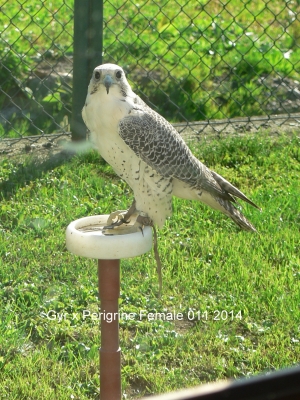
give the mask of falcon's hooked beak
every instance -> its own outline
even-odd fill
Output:
[[[104,79],[103,82],[106,88],[107,94],[109,93],[109,90],[112,84],[113,84],[113,80],[111,76],[112,75],[107,74]]]

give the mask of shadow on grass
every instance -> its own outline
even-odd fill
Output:
[[[45,173],[58,167],[70,161],[77,153],[62,151],[61,152],[45,157],[42,159],[35,155],[27,155],[13,166],[7,178],[0,182],[0,198],[4,199],[8,199],[15,194],[18,189],[27,185],[31,182],[41,178]],[[1,162],[3,168],[5,168],[5,160]]]
[[[8,158],[0,159],[0,199],[9,199],[15,194],[17,190],[41,178],[50,171],[54,170],[68,163],[73,170],[75,165],[79,167],[84,163],[95,164],[99,169],[99,176],[104,175],[112,180],[116,179],[116,174],[108,168],[102,168],[108,165],[105,160],[101,157],[97,151],[93,150],[91,143],[88,141],[82,141],[80,142],[70,142],[62,146],[60,151],[54,153],[46,152],[38,152],[33,154],[21,155],[15,155],[12,160]],[[74,162],[75,158],[79,159]]]

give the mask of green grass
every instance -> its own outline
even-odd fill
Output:
[[[163,297],[158,300],[158,281],[153,253],[136,258],[122,261],[120,312],[137,314],[133,321],[120,320],[123,392],[130,398],[139,398],[144,394],[164,392],[230,377],[236,378],[293,365],[300,361],[300,318],[299,175],[300,169],[299,136],[270,137],[263,132],[254,136],[228,138],[193,144],[193,150],[202,161],[239,187],[263,208],[261,212],[245,205],[244,212],[257,228],[258,234],[243,233],[226,217],[198,203],[174,199],[174,215],[159,232],[159,248],[163,263]],[[83,309],[97,312],[97,274],[96,261],[74,256],[65,249],[65,228],[71,221],[87,215],[102,214],[128,207],[131,194],[126,184],[118,179],[96,153],[91,152],[68,159],[54,159],[39,163],[33,159],[2,159],[0,169],[1,191],[0,236],[0,392],[3,399],[82,399],[96,399],[98,391],[98,360],[99,332],[98,321],[82,318]],[[184,321],[150,321],[137,318],[142,309],[149,313],[173,311],[184,314]],[[65,312],[66,317],[60,321],[53,317]]]
[[[270,104],[274,100],[278,104],[282,97],[276,100],[277,90],[269,85],[275,79],[286,77],[300,81],[299,59],[300,55],[300,40],[299,1],[284,3],[278,0],[266,2],[261,0],[244,1],[232,0],[223,4],[215,0],[207,1],[165,0],[158,3],[117,0],[112,2],[106,0],[104,4],[104,49],[103,62],[116,62],[129,71],[129,79],[134,89],[148,102],[152,103],[170,121],[195,121],[204,119],[258,115],[270,113]],[[0,107],[11,107],[11,100],[21,108],[22,113],[16,111],[9,118],[9,122],[0,127],[0,136],[15,137],[18,133],[27,134],[51,133],[61,129],[53,120],[44,114],[44,110],[55,118],[56,122],[67,129],[70,117],[71,101],[70,83],[61,78],[39,82],[38,89],[28,77],[32,71],[51,66],[55,69],[64,55],[70,56],[73,52],[73,0],[43,2],[24,0],[17,2],[5,2],[1,8],[0,23],[3,28],[0,34],[0,58],[4,67],[0,73],[1,89],[10,96],[0,93]]]

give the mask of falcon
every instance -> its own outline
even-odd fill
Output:
[[[132,90],[121,67],[114,64],[104,64],[95,68],[89,85],[86,101],[82,113],[83,119],[90,132],[92,141],[102,157],[109,163],[117,174],[129,184],[134,194],[134,202],[126,214],[121,217],[121,222],[128,221],[133,212],[137,212],[152,225],[162,227],[167,217],[172,215],[172,196],[192,200],[198,200],[230,217],[240,228],[249,231],[255,231],[254,227],[236,207],[236,197],[258,208],[246,195],[217,173],[209,169],[194,156],[180,135],[171,124],[151,108],[137,95]]]

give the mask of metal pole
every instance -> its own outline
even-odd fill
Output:
[[[103,33],[103,0],[75,0],[74,7],[74,43],[73,66],[73,84],[72,107],[72,117],[71,124],[72,140],[86,140],[86,128],[81,116],[81,111],[83,107],[87,92],[88,85],[94,68],[98,65],[102,63]]]
[[[121,400],[121,350],[119,346],[119,326],[118,301],[120,293],[120,260],[98,260],[98,274],[99,296],[101,307],[101,335],[100,362],[100,400]]]

